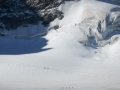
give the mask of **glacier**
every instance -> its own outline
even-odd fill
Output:
[[[119,37],[120,39],[120,6],[118,5],[105,2],[98,0],[77,0],[73,1],[65,1],[65,3],[61,4],[58,9],[64,13],[64,17],[62,20],[56,19],[50,23],[49,27],[44,27],[40,21],[38,25],[29,25],[29,27],[20,27],[16,30],[10,31],[5,30],[4,33],[7,35],[4,37],[0,36],[0,42],[1,40],[0,47],[0,90],[116,90],[120,89],[120,60],[119,62],[120,56],[120,47],[119,49],[120,42]],[[60,27],[56,29],[52,27],[58,26]]]

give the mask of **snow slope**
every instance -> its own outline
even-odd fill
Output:
[[[80,1],[76,1],[66,2],[58,8],[65,13],[64,20],[59,20],[57,19],[51,23],[49,29],[57,25],[61,26],[58,30],[51,29],[47,35],[42,37],[40,36],[28,39],[24,38],[23,39],[11,37],[0,37],[0,42],[1,40],[0,47],[0,90],[58,90],[66,90],[64,89],[73,90],[113,90],[120,89],[120,60],[119,62],[120,56],[120,52],[119,47],[120,43],[119,36],[119,24],[120,6],[113,5],[108,3],[92,0],[85,0]],[[31,31],[35,30],[29,27],[28,27]],[[108,38],[107,35],[111,35]],[[99,47],[103,45],[105,47]],[[33,34],[29,37],[34,36]]]

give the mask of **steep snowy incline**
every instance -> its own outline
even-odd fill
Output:
[[[0,47],[0,90],[66,90],[109,90],[120,89],[120,77],[119,79],[120,73],[120,51],[119,44],[120,46],[119,33],[119,18],[120,13],[119,11],[120,6],[113,5],[111,4],[93,0],[87,0],[83,1],[74,1],[66,2],[59,7],[59,10],[61,10],[65,13],[64,19],[60,20],[56,19],[50,23],[49,31],[47,35],[42,37],[38,36],[33,38],[27,39],[0,37],[0,42],[1,40]],[[110,42],[108,45],[109,37],[107,40],[106,35],[115,30],[114,36],[112,32],[110,38],[117,43]],[[58,25],[60,27],[57,29],[53,29],[53,27]],[[29,29],[34,32],[34,28]],[[97,47],[101,45],[105,47]],[[34,26],[39,28],[39,26]]]
[[[65,13],[65,17],[64,19],[60,21],[56,20],[56,23],[55,21],[50,25],[58,24],[61,28],[57,30],[60,31],[61,31],[62,27],[71,27],[75,26],[75,28],[78,28],[83,35],[77,35],[79,39],[80,38],[79,42],[86,45],[90,44],[91,45],[100,46],[104,46],[105,44],[112,43],[117,39],[115,38],[120,38],[116,36],[115,35],[120,33],[120,22],[120,7],[118,6],[112,5],[107,3],[95,1],[94,0],[92,1],[85,1],[74,3],[76,2],[70,2],[65,5],[64,4],[59,8]],[[68,30],[67,28],[66,30]],[[69,8],[66,8],[67,7]],[[62,9],[63,8],[65,9]]]

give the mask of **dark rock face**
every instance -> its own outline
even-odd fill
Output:
[[[57,10],[55,14],[56,14],[56,15],[59,20],[63,19],[64,15],[63,17],[63,13]]]
[[[0,29],[2,30],[7,29],[7,30],[19,28],[17,27],[22,26],[27,26],[29,24],[34,24],[34,25],[38,24],[39,21],[43,21],[43,23],[42,24],[46,26],[52,21],[56,18],[60,19],[60,21],[63,17],[63,13],[62,12],[57,10],[57,7],[65,0],[0,0]],[[53,8],[52,10],[50,9]]]

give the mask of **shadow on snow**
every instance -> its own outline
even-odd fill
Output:
[[[48,41],[45,39],[39,36],[34,38],[28,39],[20,39],[10,38],[0,37],[0,42],[1,40],[0,45],[0,55],[16,55],[25,54],[36,53],[46,51],[52,49],[50,48],[43,49],[44,46],[46,46]]]
[[[118,2],[107,0],[97,0],[100,1],[108,3],[115,5],[116,5],[120,6],[120,2]]]

